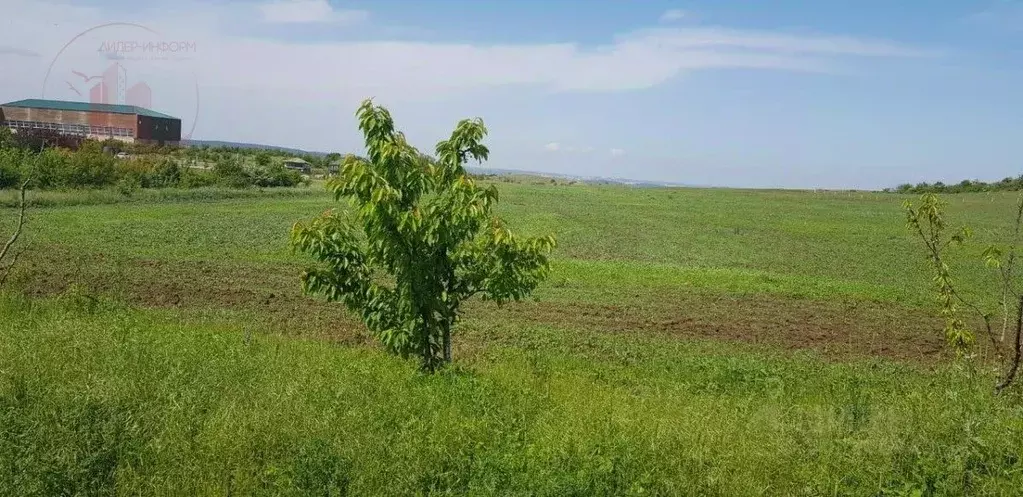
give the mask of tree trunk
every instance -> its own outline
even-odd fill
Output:
[[[436,368],[436,362],[433,350],[430,343],[431,325],[429,311],[424,309],[420,311],[421,327],[421,333],[422,349],[421,353],[422,357],[422,366],[423,370],[429,373],[433,373]]]
[[[451,326],[449,322],[445,320],[444,324],[443,333],[443,345],[444,363],[452,363],[451,338]]]
[[[1021,354],[1023,354],[1023,350],[1021,350],[1021,345],[1023,330],[1023,297],[1020,297],[1017,310],[1017,317],[1014,341],[1013,359],[1010,368],[1002,382],[996,387],[996,391],[1000,392],[1005,388],[1012,384],[1017,374],[1021,360]]]

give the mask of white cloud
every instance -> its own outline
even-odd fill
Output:
[[[827,36],[803,36],[722,28],[664,28],[638,31],[619,36],[606,45],[589,48],[573,43],[544,44],[540,43],[492,44],[404,41],[346,41],[286,42],[277,39],[227,34],[209,21],[197,24],[194,19],[218,18],[244,33],[240,8],[252,9],[251,4],[219,4],[192,3],[180,5],[191,16],[167,17],[152,13],[160,32],[177,39],[197,40],[196,67],[204,84],[250,87],[289,92],[294,97],[320,98],[326,94],[397,96],[404,99],[431,99],[469,90],[525,85],[559,91],[625,91],[653,87],[690,70],[736,68],[814,72],[832,72],[844,56],[915,57],[931,54],[927,51],[883,41]],[[61,9],[44,1],[13,0],[19,23],[8,30],[0,30],[0,44],[47,55],[56,51],[46,40],[64,41],[74,36],[54,37],[49,29],[51,12]],[[266,20],[301,22],[350,16],[332,9],[325,0],[304,0],[260,5]],[[79,30],[90,26],[78,23]]]
[[[13,55],[25,57],[38,57],[41,55],[39,53],[31,50],[27,50],[13,47],[0,46],[0,56],[5,55]]]
[[[609,153],[613,156],[621,156],[625,154],[625,150],[620,148],[611,148]]]
[[[560,143],[556,142],[551,142],[544,146],[545,150],[550,151],[557,151],[562,150],[562,147]]]
[[[276,0],[258,5],[265,22],[278,23],[353,23],[367,21],[369,14],[366,10],[336,10],[325,0]]]
[[[672,22],[680,20],[687,16],[686,12],[680,9],[669,9],[663,13],[660,17],[660,22]]]
[[[709,50],[713,54],[722,55],[722,49],[739,50],[781,56],[795,56],[799,54],[811,54],[827,56],[900,57],[937,57],[938,52],[887,41],[828,35],[797,35],[765,31],[743,30],[715,27],[691,27],[687,28],[657,28],[636,31],[619,38],[618,45],[632,42],[657,47],[662,51],[672,53]]]
[[[603,46],[586,46],[576,43],[488,43],[408,41],[345,41],[325,39],[304,42],[267,37],[261,26],[265,21],[298,23],[366,20],[368,14],[334,9],[324,0],[307,0],[262,4],[181,0],[170,10],[128,11],[75,6],[67,0],[1,0],[14,22],[0,24],[0,46],[42,54],[40,58],[0,56],[0,74],[6,75],[0,89],[0,102],[38,96],[48,65],[64,44],[80,33],[115,18],[154,27],[163,39],[195,41],[197,49],[185,65],[153,64],[149,82],[159,80],[172,89],[153,88],[154,108],[182,117],[185,128],[196,111],[195,80],[199,81],[201,106],[196,133],[199,138],[241,139],[329,149],[350,132],[337,130],[338,113],[350,114],[360,99],[372,96],[389,107],[473,98],[487,98],[493,91],[512,92],[623,92],[650,88],[692,71],[727,68],[807,72],[836,72],[848,57],[917,57],[934,55],[929,51],[888,41],[824,35],[803,35],[712,27],[667,27],[635,31],[610,38]],[[66,66],[81,71],[102,71],[106,63],[96,62],[95,46],[82,46],[80,58]],[[139,32],[95,30],[95,39],[133,39]],[[410,116],[408,121],[426,126],[448,126],[447,118]],[[58,91],[64,87],[63,75],[49,80],[47,98],[69,98]],[[571,147],[555,141],[553,152],[585,151],[585,147]],[[143,68],[132,67],[130,77],[143,76]],[[388,26],[371,26],[378,37]],[[571,140],[587,141],[584,135]]]

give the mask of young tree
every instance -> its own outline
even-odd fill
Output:
[[[963,296],[957,289],[951,270],[944,259],[948,246],[964,243],[971,235],[971,231],[964,226],[950,236],[944,234],[946,227],[944,208],[946,204],[933,193],[922,194],[920,205],[916,207],[910,200],[904,203],[909,226],[923,241],[934,272],[941,314],[946,322],[946,340],[959,356],[965,356],[974,344],[974,335],[965,322],[959,316],[960,305],[974,312],[982,319],[985,333],[996,355],[1003,363],[1005,371],[996,386],[996,392],[1000,392],[1012,384],[1017,376],[1023,355],[1023,295],[1016,286],[1014,269],[1023,221],[1023,194],[1018,200],[1012,238],[1004,245],[991,245],[983,251],[984,264],[999,271],[999,284],[997,289],[1002,315],[1002,327],[1000,335],[993,330],[991,320],[994,312],[985,312],[979,304]],[[1010,321],[1014,330],[1011,344],[1007,343]],[[1011,354],[1007,359],[1003,353],[1008,345]]]
[[[347,198],[351,208],[345,211],[331,210],[307,224],[296,223],[291,234],[293,247],[317,258],[320,264],[305,271],[302,276],[304,290],[341,302],[360,315],[366,326],[388,349],[403,356],[419,356],[423,369],[430,372],[451,359],[451,331],[459,316],[461,304],[474,295],[501,303],[526,297],[549,273],[548,257],[556,242],[552,236],[529,238],[517,237],[491,212],[499,197],[495,187],[482,188],[469,178],[463,165],[469,160],[486,161],[489,151],[481,142],[487,132],[481,120],[460,120],[450,138],[436,144],[436,161],[428,161],[396,130],[389,111],[367,99],[358,109],[359,126],[364,135],[368,158],[347,155],[338,176],[327,183],[336,199]]]
[[[20,237],[22,233],[25,222],[27,202],[26,201],[26,193],[30,180],[25,180],[21,185],[19,193],[19,212],[14,230],[4,245],[0,247],[0,288],[2,288],[22,252],[10,252]]]
[[[272,155],[268,152],[264,150],[260,150],[255,153],[255,161],[258,167],[267,168],[271,165],[272,161]]]
[[[964,305],[977,311],[983,318],[989,329],[989,316],[972,303],[963,298],[955,288],[951,272],[945,260],[945,253],[949,246],[961,244],[972,235],[968,227],[962,227],[952,235],[946,237],[944,233],[946,226],[944,211],[944,205],[934,193],[928,193],[921,196],[921,206],[915,207],[911,201],[904,202],[909,227],[921,238],[927,251],[927,257],[935,273],[934,279],[940,305],[940,312],[946,323],[945,332],[947,342],[958,356],[965,355],[974,343],[974,335],[957,313],[959,306]]]

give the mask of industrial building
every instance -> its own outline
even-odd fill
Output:
[[[103,140],[111,138],[128,142],[149,143],[160,145],[178,145],[181,139],[181,120],[140,106],[36,99],[27,99],[0,105],[0,125],[7,126],[15,132],[24,129],[52,130],[65,134],[83,136],[92,139]]]

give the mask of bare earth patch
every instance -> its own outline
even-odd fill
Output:
[[[685,338],[703,338],[761,344],[793,350],[810,349],[836,359],[872,356],[929,362],[943,357],[942,321],[926,311],[870,302],[825,302],[766,295],[711,295],[680,292],[671,294],[657,293],[642,296],[637,305],[616,305],[576,301],[528,301],[502,306],[476,301],[466,304],[467,325],[495,320],[616,333],[646,333]],[[363,326],[340,306],[302,295],[297,277],[302,267],[295,265],[216,262],[177,262],[146,260],[112,260],[99,254],[55,257],[51,256],[26,261],[15,282],[29,295],[48,296],[62,293],[72,283],[82,284],[97,294],[113,296],[134,305],[163,308],[240,310],[256,314],[267,330],[289,335],[324,338],[352,344],[369,342]]]
[[[943,357],[943,343],[940,320],[919,311],[877,304],[866,304],[855,306],[761,295],[738,296],[677,294],[642,306],[597,305],[588,303],[525,302],[489,312],[496,318],[536,322],[578,329],[589,329],[613,332],[642,332],[682,337],[716,339],[768,345],[792,350],[811,349],[833,358],[876,356],[904,360],[934,360]]]

